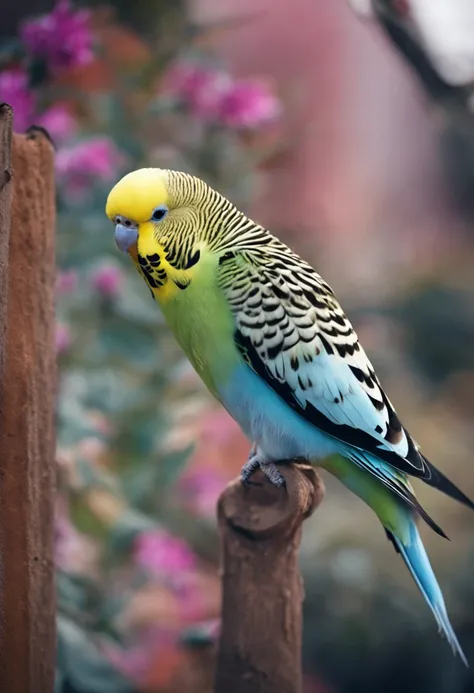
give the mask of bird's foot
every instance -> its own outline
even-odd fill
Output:
[[[257,469],[261,469],[262,471],[272,484],[278,487],[285,486],[285,479],[273,462],[269,461],[254,447],[251,451],[247,463],[242,467],[241,474],[241,482],[245,485],[249,485],[252,483],[250,478]]]

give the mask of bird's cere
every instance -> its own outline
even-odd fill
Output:
[[[127,226],[122,223],[117,223],[115,227],[115,239],[117,247],[123,252],[127,253],[132,246],[137,243],[138,237],[138,230],[136,226],[131,225]]]

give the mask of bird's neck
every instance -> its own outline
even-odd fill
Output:
[[[193,277],[193,281],[184,289],[173,293],[173,297],[165,301],[159,301],[164,316],[179,343],[199,375],[214,395],[218,397],[218,385],[228,379],[241,360],[233,339],[235,326],[233,316],[224,295],[217,284],[215,274],[211,272],[201,272]]]

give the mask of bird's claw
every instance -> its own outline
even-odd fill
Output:
[[[265,459],[254,449],[252,449],[247,462],[242,468],[240,477],[242,484],[248,486],[253,483],[250,478],[257,469],[261,469],[270,482],[277,487],[284,487],[286,482],[284,478],[274,463]]]

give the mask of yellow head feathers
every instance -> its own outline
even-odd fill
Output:
[[[169,193],[168,188],[169,172],[163,169],[151,168],[142,168],[125,175],[112,189],[107,199],[106,214],[112,221],[118,214],[140,224],[150,220],[153,209],[160,205],[169,206]]]

